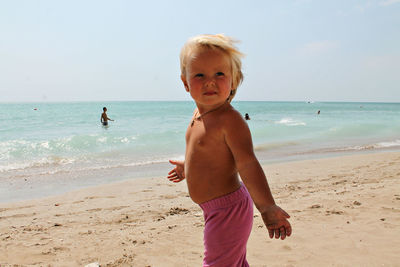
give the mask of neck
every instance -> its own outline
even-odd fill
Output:
[[[191,123],[191,126],[193,126],[195,122],[195,121],[199,121],[202,120],[203,117],[210,113],[218,110],[222,108],[227,102],[227,101],[222,104],[206,111],[200,113],[200,112],[201,111],[197,110]]]
[[[211,108],[206,108],[199,106],[197,106],[197,115],[202,116],[203,116],[208,113],[221,109],[227,102],[227,101],[224,102],[214,106]]]

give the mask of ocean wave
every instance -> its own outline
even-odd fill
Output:
[[[121,163],[120,160],[108,161],[105,160],[95,161],[84,160],[83,158],[77,159],[54,157],[40,159],[40,160],[32,162],[28,162],[16,163],[4,165],[0,165],[0,173],[12,173],[24,171],[28,169],[30,173],[35,173],[35,175],[45,175],[63,173],[84,171],[91,172],[89,171],[107,170],[121,168],[137,167],[156,164],[168,163],[169,159],[184,160],[184,155],[174,156],[161,157],[130,162]]]
[[[304,126],[307,124],[304,122],[295,120],[291,118],[282,118],[281,120],[273,122],[276,124],[281,124],[289,126]]]
[[[2,165],[0,165],[0,172],[15,171],[22,170],[30,168],[49,168],[58,166],[62,166],[74,163],[76,159],[68,158],[64,158],[56,156],[49,156],[51,157],[42,158],[37,160],[15,163],[9,163]]]
[[[98,151],[108,147],[114,147],[117,145],[125,145],[134,142],[137,138],[134,136],[121,136],[123,137],[95,135],[78,135],[48,140],[11,140],[0,142],[0,162],[2,161],[18,159],[27,159],[41,157],[45,157],[53,154],[62,155],[64,156],[70,154],[89,153]]]
[[[333,151],[356,151],[367,150],[378,149],[393,148],[400,147],[400,140],[393,140],[395,141],[381,142],[380,142],[372,144],[363,145],[351,146],[341,148],[337,148],[331,150]]]
[[[370,144],[358,145],[351,145],[339,147],[336,146],[332,147],[326,147],[313,149],[309,150],[305,149],[301,151],[298,151],[294,153],[290,153],[290,154],[297,155],[301,155],[320,154],[338,153],[353,152],[359,152],[371,150],[397,149],[400,149],[400,139],[397,139],[397,140],[381,142],[374,143]]]
[[[109,165],[89,166],[87,166],[79,169],[82,171],[93,171],[98,170],[113,169],[118,168],[133,167],[149,165],[164,163],[167,163],[170,158],[168,157],[169,158],[164,158],[152,159],[134,162],[128,163],[117,163]]]

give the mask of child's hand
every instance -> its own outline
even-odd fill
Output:
[[[169,160],[170,163],[174,165],[176,165],[176,167],[169,172],[167,178],[171,181],[176,183],[182,181],[184,178],[185,180],[184,167],[184,163],[183,161],[179,161]]]
[[[263,221],[267,228],[268,229],[270,238],[273,238],[275,234],[275,237],[277,239],[281,238],[283,240],[287,237],[285,236],[290,236],[292,231],[291,226],[288,220],[287,219],[291,217],[282,209],[278,206],[277,205],[273,205],[261,213]]]

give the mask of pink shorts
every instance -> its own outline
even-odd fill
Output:
[[[238,190],[227,195],[199,204],[203,211],[205,221],[204,238],[204,244],[205,250],[204,255],[203,266],[223,266],[236,267],[249,266],[246,259],[246,246],[252,228],[253,220],[253,202],[245,186],[242,184]]]

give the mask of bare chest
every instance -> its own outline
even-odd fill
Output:
[[[214,153],[214,151],[219,151],[223,150],[226,146],[223,134],[221,129],[217,127],[205,127],[205,125],[201,123],[196,123],[192,126],[189,126],[186,135],[186,144],[188,152],[203,152]]]

